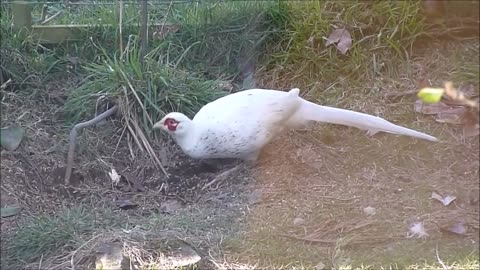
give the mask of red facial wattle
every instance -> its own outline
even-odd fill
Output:
[[[164,123],[164,124],[168,129],[170,131],[176,131],[176,130],[178,123],[178,122],[171,118],[167,118]]]

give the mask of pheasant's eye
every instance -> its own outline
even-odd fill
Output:
[[[169,118],[165,120],[164,125],[167,126],[168,129],[172,131],[175,131],[178,124],[178,121],[175,120],[171,118]]]

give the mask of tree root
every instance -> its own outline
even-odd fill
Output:
[[[96,124],[117,112],[119,106],[113,106],[113,107],[92,119],[88,121],[76,124],[70,132],[69,139],[70,140],[69,145],[69,149],[67,157],[67,166],[66,168],[64,182],[66,186],[70,185],[70,178],[72,173],[73,161],[77,135],[80,130],[87,127],[90,127]]]

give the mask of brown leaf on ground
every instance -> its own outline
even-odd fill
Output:
[[[442,112],[448,112],[451,110],[455,108],[456,107],[446,105],[442,102],[437,103],[433,104],[427,104],[421,101],[422,100],[417,100],[415,103],[415,111],[423,114],[430,115],[435,115]]]
[[[456,197],[454,196],[449,196],[451,195],[445,196],[445,197],[434,191],[433,190],[431,198],[440,201],[444,206],[448,206],[449,204],[455,200],[456,200]]]
[[[448,232],[449,231],[453,233],[461,235],[465,235],[467,232],[467,227],[462,223],[456,223],[454,224],[448,228]]]
[[[336,48],[343,54],[347,54],[346,53],[352,46],[352,39],[350,33],[344,28],[340,29],[335,29],[329,36],[326,41],[325,46],[329,46],[333,44],[335,44]]]
[[[430,115],[434,116],[436,121],[440,123],[444,123],[463,126],[463,134],[464,138],[474,137],[480,135],[480,128],[478,111],[474,108],[470,108],[465,106],[457,105],[459,104],[454,105],[450,104],[448,100],[433,104],[429,104],[425,103],[418,99],[415,103],[415,111],[423,114]]]
[[[461,222],[457,222],[450,225],[446,225],[442,226],[437,224],[438,225],[441,232],[449,234],[458,235],[467,235],[468,229],[468,228],[465,223]]]
[[[455,107],[457,108],[452,108],[446,111],[442,111],[437,114],[435,118],[436,121],[442,123],[446,123],[458,125],[462,124],[465,122],[467,110],[465,107]]]
[[[126,210],[136,208],[138,205],[138,203],[132,201],[131,199],[127,198],[120,198],[115,201],[116,206],[120,208],[121,209]]]

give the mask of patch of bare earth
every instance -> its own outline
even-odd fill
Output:
[[[472,139],[466,144],[453,148],[445,143],[436,144],[383,134],[371,139],[358,132],[350,131],[337,131],[333,144],[324,136],[317,138],[310,134],[296,134],[279,140],[270,152],[268,162],[255,170],[257,188],[262,190],[264,197],[261,203],[251,208],[248,217],[249,228],[242,239],[231,242],[232,256],[252,262],[261,258],[262,265],[276,267],[293,263],[312,265],[322,262],[331,266],[354,263],[359,264],[417,263],[424,260],[434,261],[436,245],[445,259],[455,260],[472,252],[478,252],[478,158],[478,139]],[[409,227],[416,222],[423,222],[429,236],[424,239],[408,238]],[[433,191],[456,196],[456,201],[447,207],[430,197]],[[456,223],[463,223],[469,229],[465,235],[456,235],[447,230]]]
[[[167,179],[148,157],[127,144],[124,130],[118,121],[110,119],[106,124],[84,130],[79,137],[72,187],[62,185],[68,143],[66,130],[57,99],[26,98],[18,93],[8,93],[2,103],[2,124],[17,123],[26,129],[26,138],[15,152],[2,151],[1,174],[2,178],[1,205],[20,204],[24,209],[19,215],[1,220],[2,237],[12,237],[30,218],[45,214],[61,214],[64,208],[85,207],[100,219],[114,220],[113,224],[82,236],[75,248],[61,246],[54,255],[29,261],[31,267],[70,267],[71,262],[78,266],[93,266],[96,249],[106,241],[124,243],[124,254],[130,254],[139,261],[159,255],[154,246],[137,245],[142,242],[131,234],[137,233],[167,244],[161,236],[168,231],[195,249],[202,258],[198,265],[205,268],[220,267],[224,260],[230,267],[253,266],[279,267],[324,265],[328,267],[346,264],[360,265],[397,263],[403,265],[425,261],[436,261],[436,250],[444,261],[453,261],[478,252],[479,206],[478,202],[479,168],[479,137],[463,138],[459,127],[435,122],[433,118],[413,112],[414,96],[405,95],[393,101],[385,97],[393,92],[416,90],[416,75],[441,74],[431,80],[439,82],[449,74],[437,73],[432,66],[438,58],[417,58],[401,79],[376,78],[364,83],[374,92],[371,96],[364,96],[366,87],[350,90],[338,106],[375,114],[397,123],[440,137],[443,142],[435,143],[383,133],[370,137],[358,130],[344,127],[320,126],[311,131],[299,131],[286,134],[268,146],[258,165],[250,171],[238,171],[223,181],[204,189],[204,185],[233,165],[227,163],[215,169],[186,158],[169,144],[158,144],[155,149],[164,159],[171,177]],[[429,236],[425,238],[407,237],[409,226],[422,221]],[[431,198],[433,191],[457,197],[448,207]],[[452,233],[448,229],[460,222],[468,230],[462,235]],[[114,168],[123,178],[116,186],[108,174]],[[8,249],[8,241],[2,241],[2,256]],[[54,89],[63,94],[60,81]],[[342,82],[335,87],[348,87],[348,82]]]
[[[348,103],[344,107],[381,116],[395,123],[434,135],[442,139],[439,144],[396,135],[380,133],[368,138],[364,132],[342,127],[320,126],[314,131],[295,132],[276,140],[265,152],[263,164],[254,170],[257,189],[264,191],[262,202],[251,208],[248,217],[248,229],[242,237],[234,239],[226,245],[230,260],[256,264],[274,269],[282,267],[323,265],[329,267],[372,265],[376,268],[382,265],[397,264],[400,268],[425,262],[438,263],[437,252],[442,261],[453,262],[473,257],[478,259],[479,248],[479,136],[465,138],[461,126],[435,122],[433,117],[414,113],[415,94],[420,80],[427,80],[433,85],[442,85],[443,81],[467,74],[468,64],[478,71],[478,61],[464,61],[471,49],[478,56],[478,40],[465,42],[459,49],[457,43],[435,47],[409,61],[406,67],[398,66],[399,77],[374,78],[362,87],[350,87],[338,104]],[[448,207],[432,198],[432,192],[457,197]],[[422,237],[412,237],[409,228],[415,224],[423,224],[426,234]],[[471,82],[478,93],[478,80]]]

